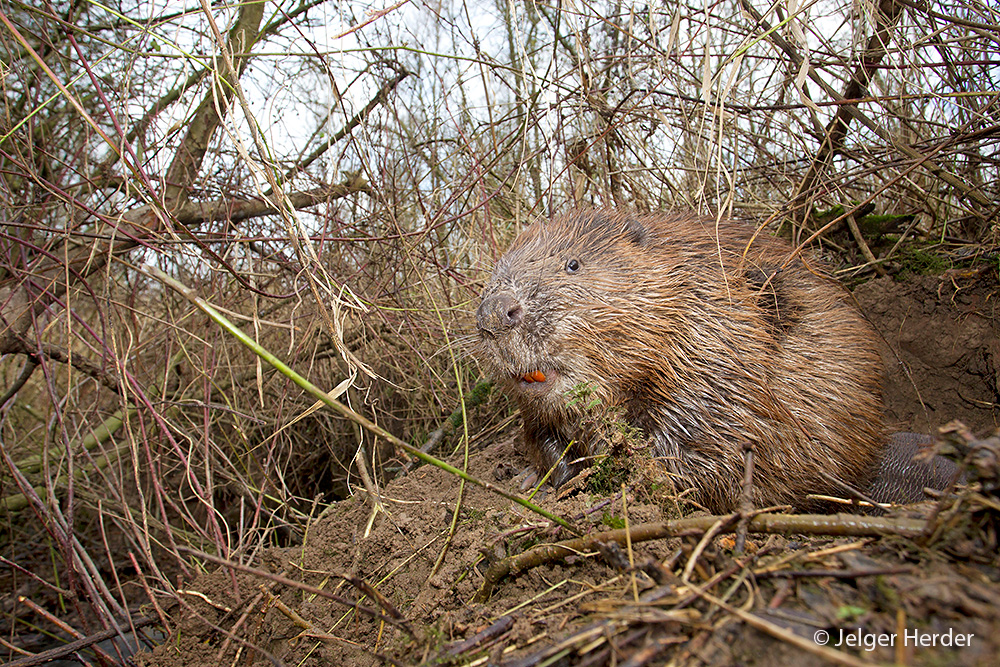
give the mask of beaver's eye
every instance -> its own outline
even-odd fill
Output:
[[[575,273],[579,270],[581,265],[577,259],[571,259],[566,262],[565,268],[566,272],[571,274]]]

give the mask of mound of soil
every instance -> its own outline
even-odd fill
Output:
[[[960,419],[977,433],[984,434],[1000,426],[1000,348],[1000,290],[995,275],[964,275],[958,271],[939,276],[925,276],[899,283],[887,277],[863,284],[854,293],[862,310],[883,336],[886,344],[883,354],[887,370],[885,389],[887,424],[897,430],[931,433],[951,419]]]
[[[1000,652],[1000,573],[996,548],[997,507],[975,509],[972,499],[936,514],[937,539],[922,539],[913,532],[913,517],[832,519],[812,535],[750,534],[741,552],[723,531],[651,540],[620,547],[610,543],[530,566],[500,580],[487,601],[475,597],[490,566],[531,547],[574,537],[566,530],[487,489],[465,483],[436,468],[423,466],[383,488],[380,511],[364,491],[334,506],[312,526],[302,547],[266,550],[249,568],[226,566],[181,587],[176,601],[165,602],[171,639],[136,661],[146,666],[453,664],[529,665],[549,660],[554,664],[792,664],[869,664],[871,660],[904,664],[994,665]],[[900,428],[927,432],[957,417],[981,435],[998,425],[1000,354],[996,306],[1000,293],[995,278],[947,276],[897,283],[882,278],[858,289],[856,299],[885,337],[889,377],[886,390],[889,418]],[[547,492],[535,501],[587,534],[660,521],[679,512],[677,502],[648,487],[598,498],[576,489],[559,497]],[[516,422],[500,436],[490,433],[473,442],[469,474],[500,487],[514,489],[513,473],[526,465],[515,452]],[[881,537],[852,536],[848,524],[881,521]],[[445,457],[461,468],[461,457]]]

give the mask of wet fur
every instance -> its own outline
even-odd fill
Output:
[[[482,297],[502,294],[523,309],[517,326],[481,326],[477,353],[506,392],[517,400],[524,418],[524,450],[540,473],[554,466],[556,484],[564,481],[584,464],[578,460],[602,454],[607,446],[580,403],[567,397],[586,384],[603,406],[647,434],[651,448],[679,489],[695,488],[695,498],[712,511],[732,511],[739,496],[744,458],[743,443],[753,443],[755,454],[754,501],[758,506],[787,503],[808,509],[807,493],[843,494],[822,473],[863,489],[874,474],[883,444],[881,389],[882,369],[873,331],[849,301],[849,296],[813,262],[793,257],[789,245],[742,223],[680,214],[637,215],[603,210],[580,212],[529,226],[500,260]],[[527,386],[517,378],[536,369],[547,373],[547,387]],[[570,259],[578,260],[577,272],[566,271]],[[576,441],[568,455],[559,461],[568,443]]]

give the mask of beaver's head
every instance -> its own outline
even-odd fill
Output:
[[[557,409],[574,388],[585,386],[607,402],[622,390],[615,378],[634,374],[621,366],[637,346],[649,344],[641,323],[648,322],[651,300],[662,301],[658,296],[664,285],[663,273],[650,280],[649,259],[650,230],[642,220],[608,211],[589,211],[531,225],[518,237],[497,265],[475,316],[479,335],[478,355],[499,382],[518,399],[544,409]]]

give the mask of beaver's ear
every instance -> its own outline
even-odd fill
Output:
[[[623,230],[626,239],[638,246],[646,246],[649,240],[649,230],[642,220],[635,217],[629,216],[624,218],[623,223]]]

